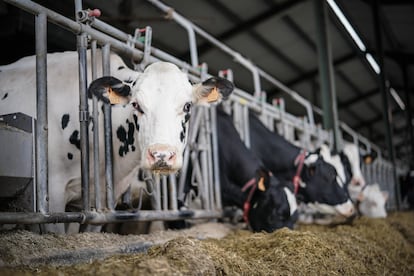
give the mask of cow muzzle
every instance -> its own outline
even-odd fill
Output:
[[[341,215],[345,217],[350,217],[354,215],[355,213],[355,208],[353,203],[349,200],[348,199],[345,203],[341,204],[335,206],[335,210]]]
[[[161,144],[155,144],[148,147],[146,155],[146,160],[149,169],[155,172],[164,173],[169,173],[174,172],[178,169],[177,162],[177,148],[169,145]]]

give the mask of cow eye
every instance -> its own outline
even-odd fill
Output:
[[[185,104],[183,108],[183,112],[188,113],[189,113],[192,105],[193,104],[189,102]]]
[[[140,106],[137,102],[132,102],[132,105],[139,113],[144,114],[144,113]]]

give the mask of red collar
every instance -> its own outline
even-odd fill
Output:
[[[300,183],[300,177],[303,167],[306,156],[306,150],[303,149],[298,155],[295,159],[294,164],[296,166],[297,166],[296,174],[294,176],[292,181],[294,186],[294,192],[295,196],[298,192]]]
[[[243,218],[244,220],[248,225],[249,221],[248,216],[251,205],[250,202],[255,190],[256,190],[257,187],[256,182],[256,178],[253,178],[250,180],[243,186],[242,191],[243,192],[245,192],[247,189],[251,188],[249,193],[243,206]]]

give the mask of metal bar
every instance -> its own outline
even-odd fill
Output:
[[[104,134],[105,156],[105,165],[106,187],[106,195],[107,207],[111,210],[113,210],[115,206],[114,203],[113,175],[113,164],[112,133],[111,105],[108,103],[104,103]],[[107,44],[102,47],[102,58],[103,76],[110,76],[110,49],[111,45]]]
[[[208,132],[207,134],[206,115],[206,108],[208,107],[200,106],[200,113],[202,113],[204,119],[202,120],[201,121],[200,126],[200,130],[198,142],[202,149],[200,152],[200,158],[201,170],[202,180],[201,182],[203,190],[202,194],[202,198],[203,206],[206,210],[211,208],[210,203],[208,199],[209,198],[208,179],[208,158],[206,148],[207,150],[207,138]]]
[[[314,0],[315,20],[316,21],[317,37],[318,58],[320,77],[320,83],[322,94],[323,124],[325,129],[332,129],[333,133],[333,149],[335,152],[339,152],[340,148],[338,120],[336,96],[336,90],[334,78],[334,72],[333,68],[331,46],[329,38],[329,34],[327,29],[328,23],[326,1],[324,0]]]
[[[162,175],[162,183],[161,181],[162,192],[160,192],[160,194],[162,198],[162,210],[168,210],[168,196],[167,181],[167,177],[166,175]]]
[[[92,98],[93,100],[93,147],[94,169],[94,180],[95,202],[95,206],[96,210],[101,210],[100,182],[100,168],[99,164],[100,164],[99,160],[100,156],[99,151],[99,114],[98,99],[94,94]],[[92,80],[95,80],[97,77],[97,53],[96,55],[97,47],[97,43],[95,39],[91,43],[91,62]]]
[[[108,212],[96,212],[92,211],[82,212],[67,212],[47,214],[36,213],[10,212],[6,212],[0,213],[0,224],[17,224],[15,223],[26,224],[53,223],[62,223],[77,222],[82,224],[86,223],[91,224],[96,224],[113,223],[129,221],[142,221],[165,220],[167,221],[183,219],[206,219],[223,217],[223,213],[221,211],[211,210],[207,211],[203,210],[191,210],[175,211],[171,210],[161,211],[145,211],[131,212],[126,211]]]
[[[388,90],[386,86],[385,73],[384,53],[382,41],[381,24],[379,13],[379,5],[378,0],[373,0],[372,11],[376,45],[378,56],[378,63],[380,70],[378,77],[379,84],[382,98],[383,114],[384,121],[386,132],[386,140],[389,158],[391,163],[393,174],[394,182],[398,184],[398,180],[395,165],[395,155],[393,146],[392,129],[392,119],[390,115],[391,111],[389,104],[388,94]],[[395,192],[397,209],[401,208],[400,207],[400,189],[399,185],[395,185],[396,190]]]
[[[168,194],[169,192],[169,199],[170,209],[173,210],[178,210],[178,206],[177,191],[176,189],[177,185],[176,185],[177,183],[175,174],[170,174],[169,177],[168,185],[169,189]]]
[[[83,32],[77,36],[77,46],[79,67],[78,65],[79,73],[79,111],[80,133],[81,166],[81,184],[82,204],[83,210],[89,210],[90,205],[89,202],[89,129],[88,131],[89,123],[88,98],[87,93],[87,35]],[[75,0],[75,14],[82,9],[82,0]]]
[[[183,200],[184,198],[184,190],[186,178],[186,176],[188,169],[189,162],[192,162],[190,157],[191,153],[191,148],[195,145],[196,141],[197,134],[199,130],[202,117],[202,113],[201,113],[199,108],[194,108],[192,112],[190,123],[188,140],[188,144],[184,152],[183,162],[183,166],[181,172],[179,180],[178,197],[178,199]]]
[[[221,194],[221,187],[219,169],[219,161],[218,146],[217,123],[217,118],[216,107],[212,106],[210,109],[211,122],[212,132],[212,144],[213,166],[213,181],[214,189],[215,207],[220,210],[222,209]]]
[[[49,208],[48,199],[48,126],[47,103],[47,19],[46,14],[40,13],[35,17],[36,45],[36,87],[37,99],[36,106],[37,110],[36,131],[36,173],[37,195],[38,202],[37,211],[43,214],[48,212]]]

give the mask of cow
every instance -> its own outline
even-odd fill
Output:
[[[223,206],[236,206],[243,209],[243,218],[254,232],[263,231],[270,232],[283,227],[293,228],[298,216],[297,211],[297,205],[293,193],[274,176],[270,171],[266,169],[261,161],[253,152],[248,149],[242,141],[232,121],[231,117],[224,112],[221,108],[217,108],[217,132],[219,143],[219,160],[221,191]]]
[[[173,173],[181,169],[183,150],[186,144],[191,108],[193,104],[207,105],[219,102],[229,96],[233,89],[233,84],[227,80],[216,77],[209,78],[203,82],[192,85],[185,74],[174,64],[166,62],[157,62],[149,65],[142,73],[129,69],[118,54],[110,53],[110,76],[101,77],[90,84],[88,90],[89,96],[96,95],[99,100],[100,111],[104,102],[116,102],[112,105],[113,172],[116,200],[128,187],[119,187],[125,178],[131,178],[136,166],[163,174]],[[77,52],[47,53],[48,126],[49,206],[51,212],[64,212],[69,206],[80,209],[81,189],[79,111],[78,56]],[[21,59],[11,64],[0,67],[0,111],[5,114],[20,112],[36,118],[36,93],[35,55]],[[103,146],[103,116],[99,116],[100,148],[100,174],[103,181],[105,173]],[[63,226],[57,223],[54,227],[48,227],[50,231],[63,232]],[[105,188],[101,187],[102,203],[106,200]],[[97,71],[102,72],[102,63],[98,58]],[[88,66],[87,79],[91,81],[91,70]],[[94,147],[89,141],[90,149]],[[92,131],[93,125],[88,127]]]
[[[311,204],[321,210],[327,210],[345,219],[352,218],[355,213],[354,207],[348,195],[337,178],[337,173],[334,167],[330,164],[324,161],[318,152],[308,153],[302,149],[294,145],[275,132],[270,131],[253,112],[249,112],[250,139],[251,149],[278,178],[293,182],[295,189],[295,194],[300,201],[306,204]]]
[[[325,161],[333,165],[338,173],[339,180],[342,182],[345,189],[349,194],[352,201],[354,202],[358,212],[362,215],[375,218],[382,217],[386,217],[386,212],[385,205],[388,198],[388,193],[385,191],[381,191],[378,183],[371,184],[367,184],[361,170],[361,161],[367,164],[372,162],[375,158],[375,155],[369,154],[361,155],[356,144],[345,142],[342,151],[338,154],[332,154],[328,146],[324,144],[320,148],[320,153],[323,157]]]

